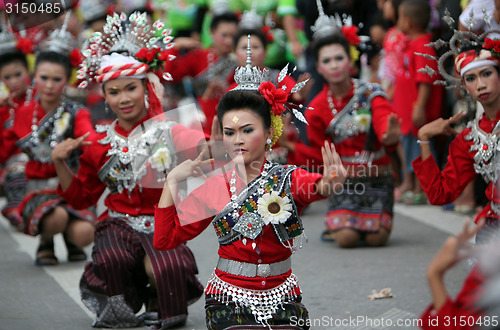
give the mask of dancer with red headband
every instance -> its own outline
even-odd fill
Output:
[[[161,191],[150,185],[152,181],[162,183],[168,170],[176,165],[180,151],[187,150],[191,140],[196,144],[205,142],[205,136],[200,132],[189,130],[183,126],[165,120],[161,103],[162,89],[158,76],[167,58],[163,48],[172,38],[166,34],[161,38],[162,42],[154,42],[153,34],[161,32],[162,23],[158,20],[152,27],[147,25],[144,14],[133,13],[129,17],[116,15],[108,18],[104,31],[113,31],[104,38],[97,32],[90,40],[90,44],[82,53],[86,56],[78,76],[83,80],[81,87],[86,87],[89,81],[95,80],[100,83],[107,105],[118,117],[110,125],[97,126],[98,137],[80,158],[80,166],[76,177],[67,167],[64,161],[72,151],[85,143],[84,138],[68,139],[54,148],[52,156],[60,182],[57,192],[76,208],[85,208],[96,203],[107,187],[109,192],[104,201],[106,209],[98,218],[91,262],[86,265],[80,284],[82,301],[96,316],[93,327],[135,327],[143,325],[152,325],[162,329],[186,323],[187,317],[187,306],[201,296],[203,288],[197,279],[197,267],[190,249],[185,245],[165,251],[159,251],[153,248],[154,218],[154,204],[159,200]],[[136,315],[145,303],[147,309],[143,315]],[[196,157],[198,151],[195,147],[192,155]],[[149,161],[148,154],[154,154]]]
[[[455,69],[462,79],[458,80],[445,72],[440,73],[453,83],[459,84],[476,100],[484,107],[484,114],[469,123],[467,128],[455,137],[449,146],[449,154],[445,168],[441,171],[438,167],[431,152],[429,142],[432,137],[442,134],[449,135],[456,133],[452,126],[465,116],[463,112],[446,119],[438,119],[420,128],[418,134],[421,156],[413,161],[413,166],[430,203],[436,205],[443,205],[453,202],[470,182],[479,174],[483,176],[488,185],[485,195],[489,198],[490,202],[475,219],[486,218],[485,227],[477,234],[476,241],[483,244],[490,232],[498,227],[500,215],[500,198],[497,185],[500,160],[498,154],[499,147],[500,92],[499,55],[494,48],[498,49],[499,42],[487,39],[483,42],[469,43],[468,49],[454,50],[458,55],[455,60]]]

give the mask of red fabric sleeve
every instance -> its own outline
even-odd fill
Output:
[[[193,77],[202,71],[206,66],[206,59],[205,50],[199,49],[194,49],[189,51],[184,55],[179,55],[179,50],[172,50],[172,54],[178,57],[172,61],[167,61],[165,64],[165,72],[171,73],[173,80],[170,82],[175,83],[181,82],[184,77],[188,76]]]
[[[291,179],[291,190],[294,201],[298,208],[300,214],[303,208],[312,203],[319,200],[327,198],[323,196],[318,194],[316,190],[316,182],[322,178],[322,175],[318,173],[310,173],[305,170],[301,168],[297,168],[292,174]]]
[[[92,124],[91,115],[87,109],[83,108],[79,109],[75,117],[74,128],[74,137],[77,138],[89,132],[90,134],[86,141],[95,141],[97,134],[94,129],[94,125]]]
[[[96,204],[106,187],[97,175],[97,170],[94,162],[96,159],[95,155],[91,146],[79,157],[79,167],[77,175],[74,175],[71,184],[65,191],[58,184],[57,193],[60,196],[72,206],[77,209],[85,209]]]
[[[387,98],[382,96],[377,96],[373,98],[371,103],[372,119],[372,123],[375,133],[377,137],[378,141],[382,141],[382,138],[385,133],[387,129],[388,116],[393,113],[395,113],[393,106]],[[389,146],[384,146],[386,150],[391,151],[397,147],[397,143]]]
[[[485,279],[483,274],[475,266],[469,274],[465,281],[461,290],[454,301],[449,297],[444,305],[437,311],[433,310],[432,304],[426,309],[420,317],[422,324],[422,329],[477,329],[476,322],[471,322],[470,316],[476,321],[483,315],[481,309],[475,306],[475,304],[483,291],[483,286]]]
[[[330,141],[330,138],[326,134],[327,126],[330,120],[328,120],[322,116],[323,112],[319,109],[307,110],[305,116],[308,123],[307,128],[307,134],[309,142],[309,146],[301,142],[294,143],[295,148],[295,152],[289,152],[289,163],[299,166],[305,166],[308,168],[313,168],[323,164],[323,161],[321,152],[321,148],[326,140]]]
[[[434,205],[442,205],[453,202],[459,196],[466,186],[476,175],[474,168],[474,162],[472,155],[469,151],[469,146],[464,139],[465,134],[465,130],[453,140],[449,148],[449,155],[444,170],[440,171],[432,155],[422,162],[421,155],[412,162],[413,167],[422,187],[425,192],[430,203]]]
[[[207,183],[194,190],[176,207],[175,205],[164,208],[155,206],[155,230],[153,244],[156,249],[161,250],[172,249],[197,236],[207,228],[212,219],[212,215],[218,213],[208,208],[217,205],[217,199],[221,198],[217,191],[211,191],[213,187],[218,187],[218,182],[212,178]],[[224,189],[227,189],[225,184],[221,181]]]
[[[172,127],[172,138],[174,145],[176,153],[180,154],[182,160],[189,159],[195,159],[199,154],[201,150],[197,150],[199,146],[206,141],[206,135],[198,130],[188,128],[179,124]],[[209,153],[205,153],[206,156]]]

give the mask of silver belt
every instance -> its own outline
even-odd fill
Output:
[[[25,163],[29,161],[29,157],[24,153],[18,153],[8,158],[8,159],[5,164],[5,167],[8,167],[13,165],[16,163]]]
[[[28,192],[36,191],[49,190],[55,190],[59,184],[59,180],[56,176],[52,178],[46,179],[31,179],[27,181],[27,183],[26,188]]]
[[[236,261],[219,257],[219,260],[217,264],[217,269],[224,272],[235,275],[239,276],[250,277],[264,277],[277,276],[285,273],[291,269],[291,257],[283,261],[270,264],[255,264],[243,262]]]
[[[120,213],[112,210],[108,210],[109,217],[121,218],[136,231],[149,234],[154,233],[154,215],[149,215],[131,216],[127,214]]]
[[[374,152],[362,151],[361,153],[357,152],[354,156],[341,156],[341,160],[344,162],[351,163],[366,164],[370,164],[374,161],[379,159],[386,155],[386,153],[384,149],[383,148],[378,151]]]

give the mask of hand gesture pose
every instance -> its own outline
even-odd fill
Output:
[[[460,121],[466,114],[466,112],[462,111],[447,119],[439,118],[425,125],[419,129],[418,134],[418,138],[423,141],[427,141],[433,137],[441,134],[449,136],[453,134],[458,134],[452,127],[452,125]]]
[[[67,159],[75,149],[78,149],[83,146],[90,145],[92,142],[84,140],[91,134],[88,132],[80,137],[75,139],[69,138],[58,144],[53,148],[51,155],[53,162],[61,161]]]
[[[203,149],[200,153],[197,158],[193,160],[189,159],[176,166],[175,168],[171,170],[167,177],[168,184],[176,184],[190,177],[198,177],[202,176],[206,178],[203,168],[213,163],[213,158],[203,160],[204,155],[206,151]]]
[[[318,183],[318,192],[323,196],[327,196],[331,195],[342,188],[345,181],[347,177],[347,172],[343,165],[339,155],[336,153],[334,144],[327,141],[326,140],[324,145],[321,149],[323,160],[324,167],[323,170],[323,177]]]
[[[385,145],[389,146],[398,143],[401,135],[401,121],[395,113],[393,113],[388,116],[387,121],[387,127],[385,132],[382,137],[382,141],[381,142]]]

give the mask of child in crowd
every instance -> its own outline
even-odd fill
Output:
[[[404,203],[417,205],[426,203],[426,197],[423,191],[411,165],[411,161],[421,154],[417,142],[417,130],[423,125],[440,117],[443,93],[442,87],[433,83],[440,78],[437,72],[437,61],[415,54],[418,53],[436,56],[435,49],[426,46],[431,40],[431,34],[426,31],[430,20],[430,7],[427,1],[419,0],[405,0],[399,7],[398,28],[410,38],[408,46],[404,52],[401,66],[396,76],[394,97],[393,102],[396,112],[402,120],[401,131],[403,137],[404,159],[406,167],[405,179],[411,183],[411,189],[401,198]],[[431,76],[421,70],[428,67],[436,72]]]

